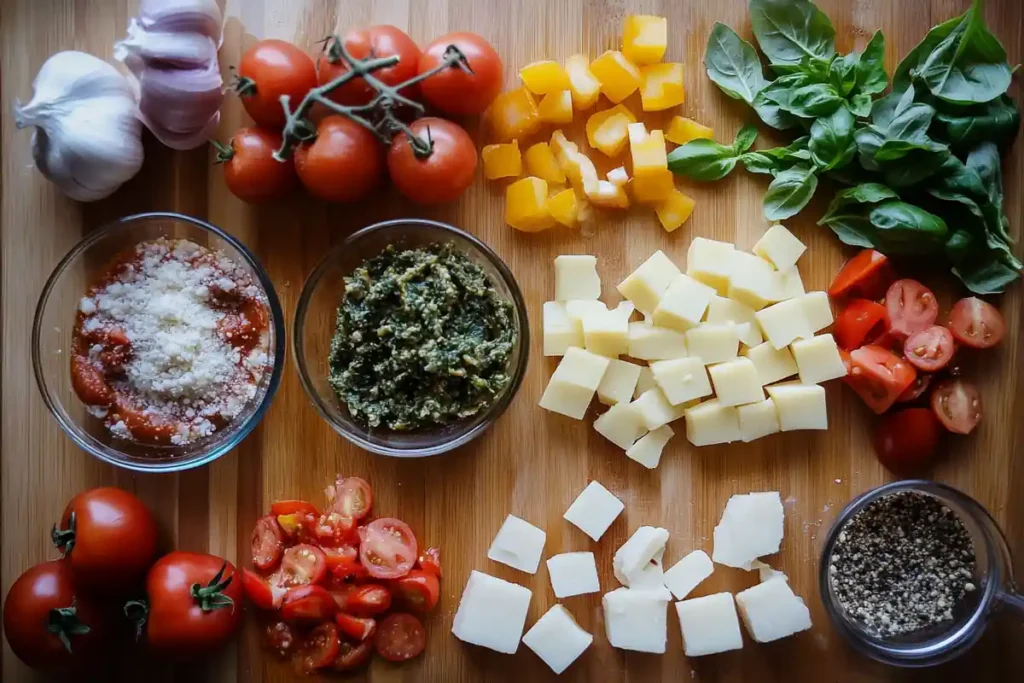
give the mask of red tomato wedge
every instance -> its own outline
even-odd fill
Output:
[[[843,381],[851,387],[874,412],[881,414],[890,408],[904,391],[914,382],[917,372],[908,362],[887,349],[872,345],[867,345],[850,352],[850,369]]]
[[[252,534],[251,543],[252,560],[255,567],[262,571],[269,571],[275,568],[281,559],[283,551],[283,533],[279,524],[274,516],[269,515],[257,520]]]
[[[885,331],[886,323],[886,308],[880,304],[866,299],[852,299],[840,313],[836,320],[833,332],[838,346],[843,349],[852,350],[874,339]]]
[[[903,340],[912,333],[928,328],[935,323],[939,310],[937,298],[929,289],[919,282],[909,279],[901,279],[891,285],[886,293],[885,301],[889,324],[889,333]]]
[[[392,597],[388,589],[383,586],[374,584],[366,584],[358,587],[347,595],[346,611],[351,614],[361,616],[371,616],[380,614],[386,611],[391,607]]]
[[[919,471],[929,463],[936,453],[942,432],[939,422],[929,408],[906,408],[883,417],[876,430],[874,438],[874,448],[879,461],[889,470],[900,475],[911,474]]]
[[[356,547],[349,545],[343,545],[334,547],[322,547],[321,550],[325,556],[328,569],[333,573],[334,569],[340,566],[346,566],[352,563],[358,563],[358,551]]]
[[[324,579],[327,569],[327,561],[324,552],[315,546],[307,544],[300,544],[285,550],[281,564],[283,578],[285,586],[297,586],[320,583]]]
[[[828,290],[829,297],[837,298],[847,296],[853,296],[869,299],[877,299],[881,298],[895,277],[888,259],[885,255],[871,249],[865,249],[848,261],[834,278]]]
[[[333,511],[350,519],[359,520],[368,516],[372,510],[373,498],[372,491],[369,483],[358,477],[339,478],[335,488],[335,498],[333,504]]]
[[[371,618],[361,618],[340,612],[335,615],[335,622],[340,632],[350,638],[358,642],[366,640],[374,635],[377,624],[375,620]]]
[[[244,567],[241,571],[242,575],[242,584],[245,595],[257,608],[265,610],[275,610],[280,608],[287,589],[279,585],[276,579],[278,575],[269,580]]]
[[[308,634],[304,640],[296,662],[296,668],[300,673],[309,674],[334,664],[340,654],[341,644],[337,626],[331,622],[325,622],[318,625]]]
[[[354,519],[335,512],[331,512],[324,515],[320,515],[312,529],[313,536],[318,544],[322,546],[331,546],[354,545],[358,543],[358,534],[356,530],[356,523]]]
[[[369,525],[359,528],[360,544],[360,558],[363,565],[372,577],[382,579],[394,579],[406,575],[413,566],[417,558],[417,541],[411,529],[403,521],[393,518],[383,518],[372,521]]]
[[[930,385],[933,377],[932,375],[923,373],[918,373],[913,383],[898,397],[897,402],[902,403],[913,401],[917,399],[923,395]]]
[[[946,429],[952,432],[965,435],[971,433],[980,421],[982,414],[982,406],[979,392],[974,385],[961,379],[958,378],[942,382],[934,390],[931,397],[931,409]]]
[[[927,372],[935,372],[947,366],[953,357],[956,349],[953,335],[949,329],[941,326],[934,325],[909,335],[904,345],[904,356],[913,365],[920,370]]]
[[[289,624],[279,621],[269,625],[265,628],[263,636],[263,643],[264,647],[277,653],[280,657],[284,658],[293,652],[297,644],[297,637],[294,629]]]
[[[335,603],[338,611],[348,611],[349,597],[358,587],[350,584],[345,584],[341,586],[329,588],[328,591]]]
[[[287,591],[282,602],[280,610],[281,617],[288,621],[302,621],[309,622],[322,621],[332,618],[337,609],[337,604],[331,594],[321,586],[313,585],[306,585],[292,588]]]
[[[441,569],[440,550],[436,547],[429,547],[419,557],[417,561],[417,566],[427,572],[433,574],[439,578],[442,576]]]
[[[423,625],[415,616],[405,613],[397,613],[388,616],[379,624],[375,641],[375,646],[379,655],[388,661],[397,662],[408,660],[421,654],[425,648],[426,642],[426,635]]]
[[[273,516],[288,515],[295,514],[299,515],[306,514],[319,514],[317,508],[309,502],[298,500],[283,500],[272,502],[270,511]]]
[[[348,671],[356,669],[366,665],[370,661],[374,647],[374,643],[370,639],[357,644],[346,641],[341,643],[340,653],[333,666],[333,670],[338,671]]]
[[[949,327],[956,340],[965,345],[977,349],[985,349],[993,347],[999,343],[1005,334],[1005,322],[1002,316],[994,306],[976,297],[969,297],[959,300],[952,308],[949,315]]]
[[[440,586],[436,575],[423,570],[412,570],[405,576],[396,581],[396,590],[401,599],[402,603],[415,612],[427,612],[431,610],[437,605],[440,594]]]

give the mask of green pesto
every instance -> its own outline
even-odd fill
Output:
[[[401,250],[389,245],[381,254],[366,261],[345,279],[346,290],[338,312],[330,356],[330,383],[355,420],[369,427],[383,426],[402,431],[448,424],[483,411],[509,383],[507,367],[516,331],[510,303],[500,296],[483,270],[451,245],[435,244],[422,248]]]

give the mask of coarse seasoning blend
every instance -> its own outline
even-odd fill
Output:
[[[338,312],[330,356],[330,384],[353,418],[371,428],[380,426],[403,431],[448,424],[479,413],[488,407],[509,383],[507,367],[516,333],[511,303],[502,299],[482,268],[450,244],[436,244],[414,249],[400,249],[392,245],[357,268],[345,281],[346,290]]]

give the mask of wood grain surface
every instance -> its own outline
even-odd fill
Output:
[[[48,55],[67,48],[107,57],[136,9],[134,0],[4,0],[0,5],[0,65],[2,69],[2,557],[0,577],[4,592],[26,567],[55,555],[46,533],[72,494],[89,487],[114,484],[137,493],[157,513],[167,548],[208,551],[245,565],[254,519],[277,497],[316,499],[337,472],[357,474],[373,482],[377,512],[409,521],[422,542],[442,546],[445,571],[440,609],[427,620],[429,643],[425,656],[399,667],[378,661],[358,680],[425,682],[548,680],[554,676],[527,647],[508,657],[463,644],[448,633],[460,595],[472,568],[529,586],[534,592],[527,626],[555,602],[545,567],[532,577],[486,559],[486,548],[510,511],[547,530],[546,556],[570,550],[595,550],[604,592],[617,587],[611,573],[612,552],[642,523],[670,529],[667,563],[698,547],[711,552],[710,535],[730,494],[777,489],[788,503],[782,552],[773,560],[811,607],[814,630],[768,646],[748,642],[742,651],[700,659],[684,659],[675,614],[670,614],[668,655],[656,656],[616,651],[606,644],[598,594],[564,601],[596,643],[563,677],[575,681],[1017,681],[1024,666],[1023,629],[999,618],[976,649],[956,663],[925,672],[898,672],[856,657],[830,627],[817,596],[816,569],[822,539],[837,511],[851,497],[890,478],[871,455],[871,414],[835,381],[828,388],[830,431],[779,435],[751,444],[695,449],[677,436],[656,471],[643,469],[594,432],[590,419],[580,422],[543,412],[536,404],[555,363],[542,357],[539,332],[534,334],[528,376],[510,410],[487,435],[461,451],[419,462],[372,456],[349,445],[322,421],[303,392],[290,353],[279,392],[261,426],[238,448],[208,467],[178,475],[136,475],[104,465],[74,447],[45,409],[31,373],[30,325],[36,300],[48,272],[84,234],[112,219],[144,210],[176,210],[204,218],[238,236],[252,248],[270,272],[284,307],[289,331],[302,282],[328,247],[359,227],[390,217],[419,216],[449,221],[485,239],[512,268],[527,298],[534,331],[539,331],[541,303],[553,296],[552,258],[561,253],[596,254],[608,302],[617,300],[613,285],[659,247],[681,262],[694,235],[729,240],[749,249],[766,226],[759,204],[766,182],[741,172],[719,185],[687,187],[698,208],[684,229],[666,235],[649,211],[605,214],[584,230],[522,235],[504,226],[502,189],[478,181],[457,204],[438,209],[415,208],[388,190],[356,207],[329,206],[300,196],[275,207],[252,209],[229,195],[208,149],[172,154],[147,135],[145,165],[140,175],[107,200],[83,206],[63,198],[31,166],[28,132],[16,132],[10,112],[13,98],[29,99],[33,77]],[[356,24],[391,23],[408,30],[421,45],[450,30],[474,30],[494,42],[504,59],[507,84],[515,83],[517,68],[534,59],[598,53],[619,44],[623,16],[640,11],[668,16],[671,42],[666,59],[685,62],[688,96],[681,113],[713,126],[719,139],[730,139],[752,113],[719,93],[703,73],[702,55],[711,24],[722,20],[750,37],[743,0],[227,0],[223,73],[256,37],[280,37],[309,48],[326,35]],[[1000,303],[1011,333],[999,349],[967,364],[984,391],[985,422],[971,438],[951,440],[933,475],[979,499],[1003,526],[1018,565],[1024,565],[1024,341],[1019,284]],[[969,0],[824,0],[819,3],[836,25],[838,49],[862,48],[874,29],[885,30],[888,72],[931,26],[965,10]],[[128,660],[118,666],[117,680],[274,683],[295,678],[289,667],[260,650],[257,621],[249,615],[237,643],[209,662],[177,665]],[[598,544],[561,519],[564,510],[590,479],[597,479],[623,499],[626,511]],[[789,225],[811,247],[800,268],[808,288],[823,289],[847,255],[830,233],[813,226],[825,203],[820,199]],[[1024,58],[1024,5],[1018,0],[990,0],[985,16],[1015,64]],[[1022,236],[1024,145],[1020,141],[1004,167],[1008,211],[1015,237]],[[739,591],[757,581],[752,574],[720,567],[697,592]],[[224,141],[247,120],[237,100],[228,97],[218,137]],[[3,681],[36,680],[4,644]],[[928,279],[946,298],[956,295],[948,276]],[[759,146],[778,142],[764,130]]]

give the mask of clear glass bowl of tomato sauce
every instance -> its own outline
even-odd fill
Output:
[[[32,362],[37,384],[48,409],[70,438],[81,448],[105,462],[131,470],[146,472],[175,472],[205,465],[231,450],[254,429],[264,415],[280,382],[285,356],[284,318],[279,301],[268,275],[252,253],[240,241],[219,228],[195,218],[175,213],[146,213],[125,217],[88,234],[62,259],[47,280],[36,307],[32,332]],[[75,347],[75,330],[82,299],[92,287],[139,244],[161,239],[186,240],[228,258],[245,275],[266,307],[264,336],[265,364],[254,384],[255,391],[239,412],[206,436],[181,444],[147,442],[115,436],[100,417],[81,399],[72,384],[71,360]]]

